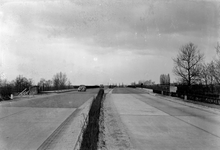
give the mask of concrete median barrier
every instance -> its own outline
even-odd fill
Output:
[[[86,125],[89,111],[94,97],[91,98],[78,108],[68,117],[65,120],[41,145],[38,149],[39,150],[51,149],[56,150],[64,149],[67,150],[76,150],[80,149],[80,147],[83,131]]]
[[[77,91],[77,89],[64,89],[66,90],[61,90],[47,91],[42,91],[39,93],[44,94],[57,93],[62,93],[74,91]]]

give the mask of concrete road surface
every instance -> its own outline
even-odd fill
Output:
[[[148,94],[146,91],[140,89],[122,88],[115,88],[112,92],[106,96],[106,100],[112,108],[105,111],[114,110],[113,113],[108,115],[108,117],[117,116],[117,125],[124,129],[116,129],[118,130],[111,129],[110,125],[115,119],[106,119],[110,120],[107,126],[108,130],[113,133],[108,134],[110,139],[109,141],[114,141],[115,138],[115,144],[119,146],[118,149],[129,149],[152,150],[220,150],[220,111],[213,111],[212,108],[198,107],[177,102]],[[125,134],[118,134],[125,130]],[[124,138],[126,134],[128,138]],[[110,149],[112,147],[117,148],[110,145]],[[122,137],[121,143],[119,143]],[[106,142],[108,146],[108,140]]]
[[[98,89],[94,90],[89,90],[86,92],[71,92],[59,94],[54,94],[47,96],[36,96],[30,99],[25,98],[20,100],[10,101],[0,103],[0,150],[25,150],[48,149],[73,149],[75,145],[74,141],[78,140],[73,136],[79,133],[79,131],[74,131],[80,129],[81,122],[79,119],[79,112],[85,107],[89,99],[91,101],[93,96],[97,95]]]

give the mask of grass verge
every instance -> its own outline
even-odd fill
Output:
[[[104,94],[104,89],[100,89],[97,96],[93,101],[88,115],[88,121],[87,126],[83,132],[82,141],[80,148],[80,150],[97,150],[99,137],[99,123],[100,113],[102,101]]]

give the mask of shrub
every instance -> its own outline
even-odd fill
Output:
[[[7,84],[1,87],[0,88],[0,94],[3,100],[4,99],[10,99],[10,96],[13,92],[13,86],[9,84]]]

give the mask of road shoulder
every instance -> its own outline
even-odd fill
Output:
[[[46,149],[50,150],[59,150],[63,149],[68,150],[79,149],[81,140],[80,138],[82,134],[83,129],[88,113],[90,109],[91,104],[93,100],[93,97],[92,97],[79,107],[64,120],[56,130],[42,143],[38,149],[39,150],[43,149],[42,150]]]
[[[130,138],[127,133],[115,106],[111,98],[111,93],[110,93],[106,95],[106,97],[103,102],[103,113],[101,117],[102,119],[103,125],[101,133],[102,133],[101,139],[102,143],[100,149],[109,150],[129,150],[134,149]]]
[[[147,93],[148,94],[152,96],[160,98],[166,100],[181,104],[186,105],[188,106],[197,108],[210,111],[216,113],[220,114],[220,105],[206,103],[197,101],[189,100],[185,100],[178,97],[174,97],[165,95],[157,94],[153,93],[153,91],[149,89],[140,89],[146,91]]]

